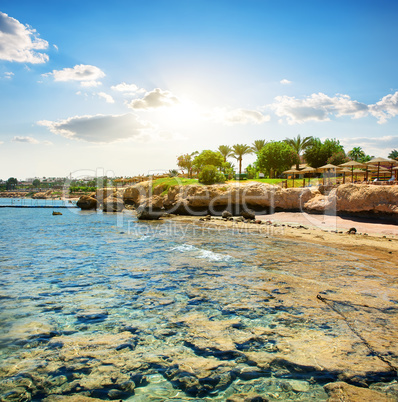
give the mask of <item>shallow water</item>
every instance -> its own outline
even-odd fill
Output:
[[[0,257],[1,288],[0,335],[0,394],[3,400],[41,400],[52,395],[86,395],[106,400],[111,399],[139,401],[190,400],[221,401],[232,395],[249,392],[273,400],[321,401],[328,399],[322,385],[337,378],[347,369],[331,358],[330,369],[308,362],[307,356],[300,356],[301,342],[294,346],[295,338],[305,337],[303,343],[313,341],[308,350],[315,349],[321,336],[328,342],[339,337],[352,339],[352,332],[333,311],[329,312],[332,322],[318,319],[318,308],[326,308],[315,301],[316,293],[332,294],[337,287],[347,288],[374,269],[354,254],[343,255],[335,249],[276,239],[268,235],[210,229],[170,221],[139,222],[127,211],[121,215],[63,209],[63,216],[52,216],[51,209],[21,209],[1,208]],[[370,382],[389,387],[394,376],[381,370]],[[387,299],[391,301],[389,275],[377,274],[375,281],[385,283]],[[355,359],[366,361],[370,351],[356,351]],[[362,292],[372,298],[380,289],[369,288],[368,283]],[[352,282],[341,281],[342,276],[352,276]],[[308,302],[308,287],[315,289]],[[326,267],[323,275],[314,274]]]

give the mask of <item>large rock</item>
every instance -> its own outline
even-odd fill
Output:
[[[140,220],[156,220],[160,218],[164,213],[165,212],[158,209],[155,209],[151,206],[140,206],[137,210],[137,218]]]
[[[97,199],[87,195],[84,195],[80,197],[76,205],[83,210],[96,210],[98,206],[98,202]]]
[[[122,199],[117,197],[118,196],[111,195],[103,201],[103,205],[102,207],[104,212],[119,212],[123,211],[124,207],[124,203]]]

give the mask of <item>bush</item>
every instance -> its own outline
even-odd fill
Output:
[[[223,173],[219,172],[215,166],[211,165],[206,165],[202,170],[200,173],[198,178],[200,183],[206,184],[223,183],[225,182],[225,176]]]

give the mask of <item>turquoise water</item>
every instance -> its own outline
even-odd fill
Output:
[[[302,276],[303,280],[313,280],[304,267],[328,264],[332,268],[359,269],[356,256],[342,259],[337,252],[331,249],[278,240],[268,234],[210,229],[171,221],[138,222],[129,211],[120,215],[64,209],[61,216],[52,216],[51,209],[24,209],[0,208],[0,257],[1,283],[0,342],[1,346],[0,389],[1,400],[39,401],[51,395],[86,395],[106,400],[147,401],[180,400],[225,400],[231,395],[250,392],[274,400],[327,400],[323,384],[337,379],[338,374],[301,365],[272,358],[277,353],[284,353],[282,335],[275,332],[280,325],[286,332],[302,327],[304,331],[319,331],[328,335],[330,327],[323,328],[315,319],[303,320],[309,310],[294,301],[293,288],[288,277]],[[350,331],[338,324],[331,338]]]

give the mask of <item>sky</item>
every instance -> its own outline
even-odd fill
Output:
[[[219,145],[252,144],[256,139],[281,140],[299,135],[339,139],[347,151],[360,145],[370,155],[387,157],[391,150],[398,148],[398,55],[396,23],[398,16],[398,3],[394,0],[301,0],[120,0],[110,1],[42,0],[2,0],[0,4],[0,178],[59,177],[80,177],[101,172],[110,176],[129,176],[167,171],[176,168],[177,155],[208,149],[216,150]],[[254,155],[243,158],[243,166],[255,161]]]

